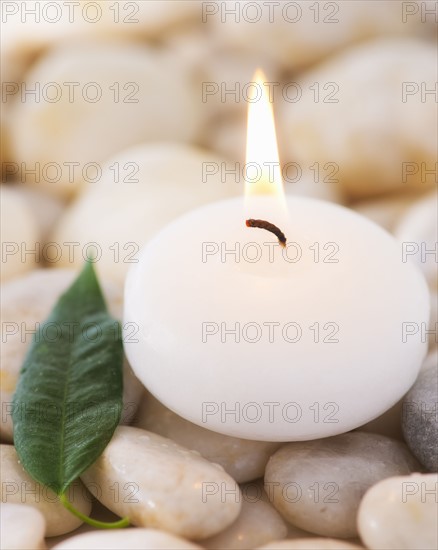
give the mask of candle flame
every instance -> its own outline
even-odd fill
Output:
[[[257,68],[253,78],[255,85],[249,87],[249,98],[246,156],[245,196],[267,195],[278,198],[279,203],[285,208],[285,201],[274,119],[273,109],[268,93],[269,88],[263,84],[268,81],[263,72]]]

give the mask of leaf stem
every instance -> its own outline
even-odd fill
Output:
[[[78,510],[69,502],[65,493],[65,492],[59,495],[60,501],[66,509],[70,511],[74,515],[89,525],[97,528],[106,529],[114,529],[123,528],[129,526],[129,519],[126,517],[119,520],[115,522],[104,522],[93,519],[83,514]]]

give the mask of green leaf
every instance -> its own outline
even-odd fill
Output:
[[[35,480],[49,487],[58,495],[62,495],[71,483],[97,459],[109,442],[119,421],[122,408],[123,372],[123,352],[120,327],[117,322],[108,315],[105,303],[92,263],[88,262],[70,288],[60,298],[46,322],[41,324],[35,334],[33,342],[24,363],[14,398],[13,414],[14,444],[23,466]]]

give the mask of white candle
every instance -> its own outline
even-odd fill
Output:
[[[392,237],[378,226],[350,210],[322,201],[294,197],[282,202],[277,178],[271,186],[272,195],[263,195],[263,187],[255,187],[258,194],[244,204],[242,199],[232,199],[205,206],[178,219],[159,233],[142,251],[138,262],[128,274],[125,292],[125,349],[132,367],[139,379],[165,405],[188,420],[221,433],[251,439],[275,441],[303,440],[329,436],[351,430],[378,416],[393,405],[413,384],[428,346],[418,334],[402,335],[429,319],[428,289],[421,274],[413,265],[402,262],[401,251]],[[247,217],[261,218],[277,225],[288,239],[284,249],[272,233],[245,225]],[[276,152],[256,145],[249,139],[247,159],[256,154],[273,161]],[[275,142],[273,128],[266,127],[257,134]],[[256,109],[261,121],[268,109],[259,104]],[[255,132],[250,116],[249,130]],[[132,335],[134,325],[139,331]]]

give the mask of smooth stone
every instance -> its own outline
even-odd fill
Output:
[[[27,473],[21,465],[14,446],[1,444],[0,448],[1,458],[1,483],[2,503],[26,504],[35,508],[44,516],[46,523],[46,536],[50,537],[70,532],[81,525],[82,521],[66,509],[60,502],[56,494],[48,488],[34,481]],[[78,481],[67,492],[68,497],[73,506],[83,514],[89,515],[91,508],[91,499],[83,484]]]
[[[14,186],[6,185],[1,185],[0,190],[0,201],[1,213],[0,218],[1,222],[0,235],[2,254],[2,260],[0,276],[0,281],[2,284],[31,270],[36,267],[36,262],[39,261],[39,256],[31,253],[24,254],[25,251],[30,251],[35,250],[36,244],[40,238],[37,221],[30,207]]]
[[[108,508],[121,517],[128,517],[133,525],[162,529],[176,535],[192,539],[200,539],[215,535],[233,522],[239,514],[241,506],[241,497],[238,485],[219,465],[208,462],[197,453],[189,450],[166,438],[138,428],[119,426],[109,444],[99,458],[81,477],[91,492]],[[120,498],[116,498],[113,490],[115,482],[120,489]]]
[[[45,547],[44,542],[46,523],[44,516],[37,508],[23,504],[6,504],[0,504],[0,513],[2,525],[0,533],[0,547],[4,550],[41,550]]]
[[[161,141],[170,139],[182,142],[191,142],[197,139],[203,123],[203,115],[200,109],[200,90],[193,80],[189,70],[167,51],[143,44],[101,39],[59,44],[39,59],[26,75],[26,89],[34,89],[37,83],[59,83],[58,101],[52,102],[29,95],[24,103],[16,96],[11,103],[11,145],[16,160],[30,168],[37,162],[43,167],[56,162],[60,167],[55,181],[45,177],[42,169],[39,187],[64,198],[69,198],[82,188],[83,169],[89,179],[103,181],[103,162],[123,149],[145,141]],[[79,83],[75,90],[75,95],[71,96],[64,82]],[[75,177],[71,177],[66,163],[76,162]],[[97,163],[102,171],[101,175],[96,169],[87,170],[87,163]],[[27,175],[25,183],[35,186],[35,177]],[[124,189],[132,183],[117,182]],[[106,173],[115,180],[115,171]],[[91,89],[88,83],[95,83]]]
[[[404,443],[380,435],[357,432],[351,432],[329,438],[304,442],[296,442],[285,445],[271,457],[266,468],[265,479],[265,489],[274,505],[286,520],[300,528],[323,536],[343,538],[357,537],[356,514],[361,498],[367,489],[380,480],[393,475],[407,474],[414,470],[418,470],[419,465]]]
[[[392,233],[402,216],[406,213],[413,203],[423,195],[419,192],[407,192],[402,192],[392,193],[381,198],[362,200],[353,204],[352,207],[355,211],[373,221],[388,231]]]
[[[13,189],[22,196],[29,206],[36,220],[38,227],[38,231],[41,238],[40,244],[42,251],[50,232],[53,228],[63,212],[65,206],[63,202],[57,197],[48,193],[42,192],[37,187],[33,188],[30,186],[18,184]],[[50,251],[52,258],[56,258],[57,253],[54,248]]]
[[[357,550],[365,547],[340,540],[329,538],[307,538],[303,539],[284,540],[276,541],[260,547],[255,550]]]
[[[63,543],[72,537],[96,531],[97,528],[88,524],[84,523],[73,532],[55,537],[46,538],[46,546],[48,550],[50,550],[57,545]],[[101,504],[99,501],[92,497],[92,509],[90,515],[91,518],[103,522],[110,523],[118,521],[120,518]]]
[[[268,59],[272,63],[278,63],[295,74],[299,70],[315,64],[341,50],[351,49],[351,45],[379,36],[425,34],[428,30],[432,33],[434,17],[430,17],[425,23],[420,13],[402,20],[401,6],[391,0],[382,0],[371,5],[366,1],[342,2],[320,7],[320,11],[315,11],[315,5],[303,0],[288,3],[279,2],[272,5],[249,1],[239,1],[237,13],[226,13],[225,4],[219,3],[214,14],[207,15],[207,24],[211,26],[216,38],[233,51],[253,52]]]
[[[438,284],[438,268],[436,258],[433,252],[437,245],[438,223],[437,216],[438,196],[435,190],[415,202],[402,218],[395,229],[395,237],[403,247],[403,243],[412,243],[412,245],[404,244],[407,254],[413,248],[417,247],[418,251],[408,255],[407,256],[408,261],[413,261],[422,271],[426,278],[432,291],[436,295]]]
[[[428,471],[433,472],[438,472],[438,366],[435,368],[430,368],[421,372],[420,373],[414,385],[404,398],[402,406],[402,424],[403,434],[407,444],[413,454]]]
[[[263,476],[269,457],[280,447],[281,443],[255,441],[228,436],[211,431],[190,422],[174,413],[155,398],[152,394],[148,393],[143,397],[136,415],[135,426],[164,436],[189,449],[197,451],[205,458],[210,461],[221,465],[232,478],[239,483],[250,481]]]
[[[301,76],[298,83],[303,93],[298,103],[278,102],[279,141],[283,149],[281,156],[284,162],[294,161],[303,166],[318,164],[323,168],[327,162],[334,163],[339,169],[334,177],[347,198],[358,199],[381,195],[398,190],[424,190],[433,186],[434,176],[425,177],[420,167],[422,161],[430,170],[436,163],[437,138],[435,124],[435,103],[431,101],[421,102],[420,94],[415,97],[407,96],[406,102],[402,102],[402,90],[404,82],[423,82],[430,88],[434,86],[432,79],[436,64],[436,49],[433,43],[419,40],[394,38],[370,41],[341,52]],[[411,167],[413,174],[402,178],[402,162],[413,162]],[[315,101],[314,84],[319,82],[321,90],[319,101]],[[321,91],[328,82],[325,92]]]
[[[403,243],[414,243],[411,245],[405,244],[406,253],[410,251],[412,247],[418,247],[418,252],[411,254],[407,254],[408,261],[413,261],[422,271],[432,291],[436,292],[438,289],[438,275],[436,259],[433,252],[436,246],[438,229],[437,212],[438,197],[436,191],[434,191],[421,198],[413,204],[402,218],[394,231],[396,238],[403,247]],[[427,254],[427,251],[433,251]]]
[[[71,537],[63,542],[53,547],[53,550],[117,550],[121,549],[128,550],[164,550],[168,549],[175,550],[192,550],[201,549],[201,547],[195,544],[165,532],[154,529],[138,528],[129,528],[127,529],[121,529],[105,531],[95,531]]]
[[[232,175],[222,182],[221,164],[225,160],[210,151],[176,142],[142,144],[119,152],[105,163],[102,181],[91,185],[67,209],[49,239],[57,243],[80,242],[79,251],[89,242],[98,242],[102,254],[96,266],[98,273],[123,285],[128,269],[138,262],[139,249],[165,225],[184,213],[208,203],[243,194],[243,182],[237,185]],[[82,255],[77,253],[70,263],[67,247],[61,246],[62,253],[58,266],[65,267],[77,266],[83,262]],[[203,183],[202,171],[205,163],[209,163],[210,171],[217,169],[217,173],[206,176]],[[114,182],[114,171],[108,167],[120,166],[120,182]],[[117,243],[119,254],[115,261],[115,243]],[[99,223],[96,223],[96,212],[99,212]],[[130,182],[127,178],[138,179]]]
[[[1,310],[3,341],[0,351],[1,371],[1,383],[0,398],[3,413],[0,424],[0,432],[5,441],[12,441],[13,434],[12,417],[12,401],[21,368],[26,354],[32,340],[32,335],[31,331],[36,329],[37,324],[45,321],[60,295],[70,286],[77,275],[74,269],[38,269],[6,283],[2,288]],[[124,408],[122,412],[122,422],[129,422],[134,415],[143,389],[140,383],[134,375],[126,359],[124,369],[124,392],[123,396]],[[123,296],[122,291],[116,284],[102,281],[103,289],[110,313],[115,319],[120,318],[122,310]]]
[[[360,505],[358,516],[358,528],[362,539],[367,548],[374,550],[410,550],[414,549],[429,550],[435,550],[438,546],[438,525],[437,504],[438,478],[437,474],[417,474],[409,476],[392,477],[379,482],[367,491]]]
[[[229,550],[249,550],[274,540],[280,540],[284,538],[288,535],[288,527],[280,515],[270,503],[265,501],[257,494],[250,496],[244,485],[242,488],[242,509],[236,521],[229,527],[217,535],[202,541],[202,547],[214,550],[224,549]]]

